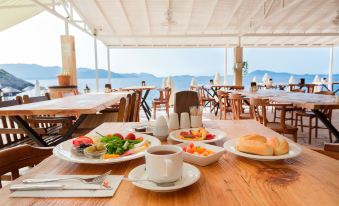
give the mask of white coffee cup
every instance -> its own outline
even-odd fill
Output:
[[[179,121],[178,114],[176,113],[170,113],[169,116],[169,129],[174,130],[175,130],[179,129]]]
[[[148,179],[154,181],[158,183],[173,182],[181,178],[182,174],[183,160],[182,151],[181,147],[173,145],[161,145],[155,146],[148,148],[145,153],[146,165],[146,174]]]
[[[189,113],[185,112],[183,112],[182,114],[181,112],[180,121],[180,127],[181,129],[185,129],[190,128],[190,122]]]

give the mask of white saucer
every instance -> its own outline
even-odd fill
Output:
[[[191,185],[198,181],[200,177],[200,173],[199,169],[192,165],[187,163],[183,163],[183,174],[181,179],[174,183],[175,184],[174,186],[166,187],[160,187],[158,186],[154,183],[146,181],[133,182],[134,185],[138,187],[156,192],[170,192],[178,190]],[[142,164],[131,171],[128,176],[129,179],[147,179],[146,174],[145,168],[145,164]]]

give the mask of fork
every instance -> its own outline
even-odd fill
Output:
[[[78,180],[84,183],[89,184],[102,184],[103,182],[106,178],[111,172],[111,170],[105,173],[94,177],[88,178],[73,177],[59,178],[38,179],[25,179],[21,181],[24,183],[40,183],[53,182],[67,180]]]

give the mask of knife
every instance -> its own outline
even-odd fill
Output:
[[[88,184],[86,185],[77,185],[57,184],[30,184],[24,183],[26,184],[16,184],[11,186],[10,189],[10,190],[17,191],[25,191],[44,190],[109,190],[113,188],[109,187],[105,187],[101,185]]]
[[[47,185],[37,184],[31,185],[33,184],[27,185],[29,184],[18,184],[16,185],[12,185],[10,188],[10,190],[22,191],[39,190],[57,190],[64,189],[65,185],[60,184],[56,184],[50,185],[52,184]]]

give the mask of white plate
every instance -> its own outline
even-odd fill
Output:
[[[157,192],[170,192],[178,190],[191,185],[198,181],[200,177],[200,173],[199,169],[192,165],[187,163],[183,163],[183,171],[182,178],[174,183],[175,184],[174,186],[166,187],[160,187],[158,186],[154,183],[147,181],[145,181],[133,182],[134,185],[141,188]],[[147,179],[147,177],[145,171],[146,167],[144,163],[131,171],[128,176],[129,179]]]
[[[224,140],[226,137],[226,133],[220,130],[215,129],[211,129],[207,128],[206,129],[208,132],[213,134],[216,135],[214,139],[208,140],[186,140],[178,138],[177,137],[180,133],[181,132],[186,132],[190,130],[196,130],[200,128],[191,128],[189,129],[184,129],[173,131],[169,134],[169,138],[176,141],[181,142],[200,142],[207,143],[216,142],[222,140]]]
[[[226,150],[227,151],[236,155],[251,159],[261,161],[272,161],[286,159],[292,158],[298,156],[302,152],[302,148],[297,144],[290,141],[288,141],[289,145],[289,153],[283,155],[277,156],[266,156],[251,154],[238,151],[235,147],[237,139],[238,138],[233,138],[235,139],[231,139],[224,143],[224,147]]]
[[[144,153],[146,152],[142,151],[132,155],[117,158],[105,159],[100,159],[88,158],[83,155],[72,152],[72,139],[61,143],[54,148],[53,150],[53,154],[57,157],[64,160],[71,162],[79,163],[94,164],[106,164],[122,162],[142,157],[146,154]],[[152,136],[144,134],[138,133],[133,133],[138,137],[143,137],[143,138],[151,143],[150,146],[154,146],[159,145],[161,144],[159,140],[156,138]],[[118,132],[120,133],[124,136],[128,134],[130,132]]]
[[[224,154],[224,148],[212,145],[199,142],[192,142],[195,146],[199,146],[205,148],[214,152],[215,153],[207,156],[201,156],[192,154],[187,152],[183,152],[183,158],[185,162],[187,162],[202,166],[206,166],[213,163],[218,161],[220,157]],[[187,146],[191,143],[188,142],[187,142],[176,145],[182,147]]]

